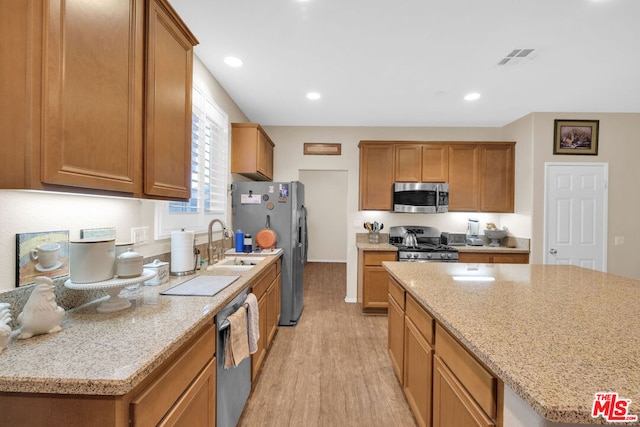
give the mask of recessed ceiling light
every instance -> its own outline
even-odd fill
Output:
[[[307,93],[306,97],[311,100],[317,100],[321,98],[321,94],[317,92],[311,92]]]
[[[464,100],[468,101],[472,101],[476,100],[480,98],[480,94],[476,92],[472,92],[464,96]]]
[[[228,65],[232,67],[239,67],[243,65],[243,61],[237,57],[229,56],[224,59],[224,62]]]

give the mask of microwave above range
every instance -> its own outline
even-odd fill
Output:
[[[443,213],[448,212],[449,196],[449,185],[445,183],[394,183],[393,190],[393,212],[414,213]]]

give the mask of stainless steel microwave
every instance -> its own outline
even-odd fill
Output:
[[[449,196],[449,185],[445,183],[394,183],[393,192],[393,212],[418,213],[441,213],[448,212]]]

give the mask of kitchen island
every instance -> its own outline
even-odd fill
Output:
[[[167,283],[157,286],[140,286],[140,295],[129,309],[112,313],[98,313],[95,308],[103,299],[66,311],[61,332],[18,341],[14,336],[10,345],[0,356],[0,411],[3,423],[10,425],[83,425],[128,426],[130,422],[129,407],[136,418],[135,407],[144,408],[144,417],[166,403],[151,393],[153,387],[165,397],[173,393],[182,400],[181,391],[184,387],[195,388],[193,395],[208,395],[205,403],[215,408],[215,360],[215,331],[213,321],[215,314],[243,290],[260,280],[264,272],[273,270],[280,256],[266,256],[256,267],[243,272],[225,268],[201,274],[239,276],[234,282],[212,297],[158,295],[163,291],[195,277],[195,275],[173,278]]]
[[[640,318],[637,314],[637,303],[640,299],[640,281],[573,266],[445,263],[412,263],[384,262],[383,266],[410,297],[418,303],[435,320],[434,330],[440,328],[448,333],[498,380],[498,387],[504,386],[502,404],[503,426],[552,426],[568,424],[605,424],[602,414],[595,419],[591,415],[596,393],[617,392],[620,399],[630,399],[627,415],[640,415],[640,372],[637,368],[640,357]],[[438,356],[438,339],[436,334],[434,359]],[[639,425],[636,421],[626,425]]]

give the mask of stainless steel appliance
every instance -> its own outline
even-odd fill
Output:
[[[216,326],[217,330],[216,347],[218,354],[216,361],[216,425],[220,427],[231,427],[236,425],[241,415],[251,390],[251,358],[249,357],[241,361],[237,367],[224,369],[225,361],[224,355],[226,330],[230,324],[227,318],[245,303],[248,291],[247,287],[228,304],[216,314]]]
[[[468,232],[466,242],[467,245],[474,246],[481,246],[485,243],[479,234],[479,221],[475,219],[468,219]]]
[[[303,267],[307,260],[308,237],[307,232],[307,215],[304,203],[304,186],[301,182],[233,182],[232,188],[233,229],[243,229],[245,234],[257,235],[259,231],[265,227],[269,215],[270,229],[274,231],[277,238],[276,247],[283,249],[281,272],[282,291],[281,296],[281,313],[279,325],[290,326],[297,324],[303,309]]]
[[[395,183],[393,189],[393,212],[418,213],[443,213],[448,212],[449,196],[449,185],[445,183]]]
[[[445,245],[452,246],[464,246],[466,243],[466,234],[462,233],[442,232],[441,235],[441,243]]]
[[[458,262],[458,249],[447,245],[440,244],[441,235],[440,231],[434,227],[418,226],[395,226],[390,228],[389,237],[389,242],[398,248],[398,261],[403,262],[411,261],[414,262]]]

